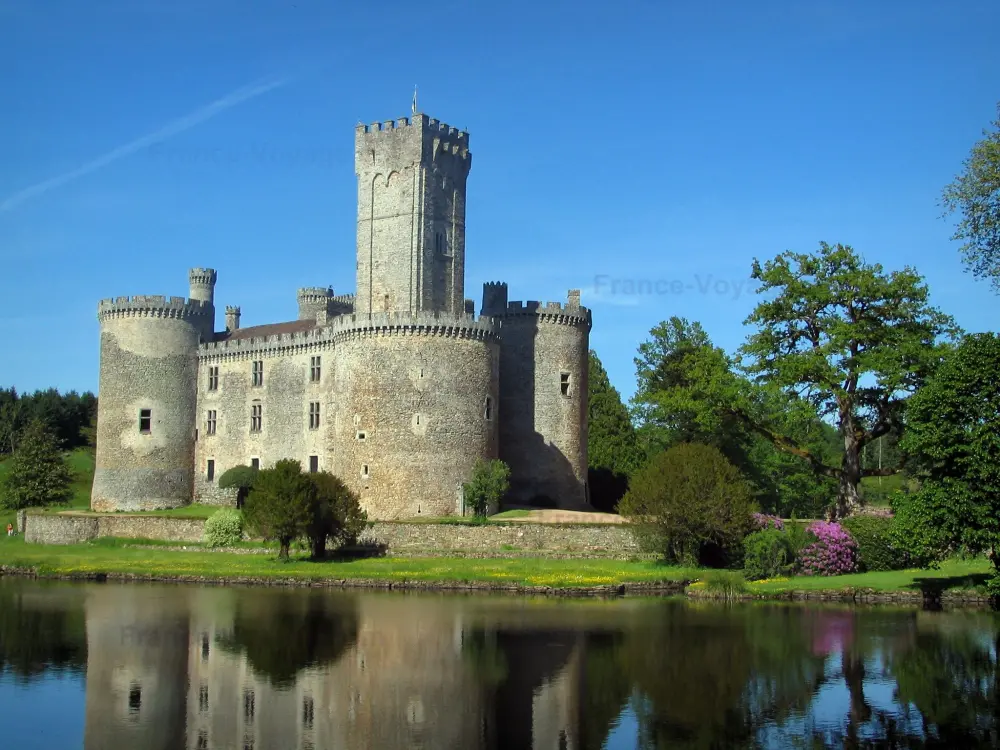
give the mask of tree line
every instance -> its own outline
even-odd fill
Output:
[[[40,421],[53,436],[62,450],[67,450],[94,445],[97,413],[97,397],[91,392],[78,393],[74,390],[64,393],[52,388],[21,395],[14,387],[0,389],[0,455],[13,453],[17,448],[22,435],[33,421]]]
[[[753,259],[750,270],[761,300],[743,323],[752,330],[743,345],[732,355],[714,345],[699,323],[674,316],[653,327],[635,356],[637,389],[629,405],[623,404],[595,353],[591,353],[589,461],[594,503],[624,511],[650,513],[665,485],[675,482],[691,461],[665,461],[664,454],[689,443],[709,446],[734,468],[759,509],[782,516],[826,517],[832,523],[851,516],[868,504],[863,479],[901,474],[908,480],[889,499],[894,518],[892,536],[910,561],[930,562],[957,551],[986,554],[1000,571],[1000,346],[996,333],[966,333],[951,316],[931,305],[928,286],[913,266],[890,272],[847,245],[821,242],[814,253],[784,252],[768,260]],[[1000,117],[971,151],[961,173],[941,194],[946,212],[961,215],[955,234],[967,269],[1000,289]],[[732,480],[723,466],[706,453],[703,475],[684,480],[716,488],[720,512],[733,510],[722,485]],[[1000,594],[1000,573],[993,584]]]

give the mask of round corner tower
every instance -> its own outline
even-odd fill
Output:
[[[510,498],[514,503],[577,510],[590,507],[587,488],[588,382],[589,335],[592,323],[591,312],[580,305],[579,291],[571,289],[567,303],[506,302],[506,289],[492,283],[484,288],[484,312],[500,320],[502,341],[500,376],[501,409],[499,426],[500,456],[511,468]],[[500,309],[500,303],[506,303],[506,311]]]
[[[97,311],[100,324],[100,364],[96,463],[91,505],[97,511],[139,510],[177,507],[191,502],[193,488],[197,382],[197,348],[214,327],[214,269],[191,269],[191,298],[154,296],[119,297],[102,301]]]
[[[372,518],[389,519],[459,515],[466,513],[461,486],[469,480],[477,460],[498,458],[498,411],[500,348],[496,325],[491,321],[472,317],[428,314],[392,313],[379,315],[347,315],[332,324],[335,345],[334,376],[335,431],[337,450],[334,456],[335,472],[359,495],[362,506]]]

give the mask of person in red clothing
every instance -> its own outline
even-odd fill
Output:
[[[7,534],[8,536],[12,536],[14,532],[14,528],[12,524],[8,522],[7,527]]]

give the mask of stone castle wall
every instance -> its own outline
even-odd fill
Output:
[[[581,510],[587,506],[587,409],[590,312],[580,307],[577,299],[566,305],[511,302],[502,315],[498,315],[502,340],[500,376],[500,457],[511,467],[511,502]]]
[[[498,396],[499,345],[491,328],[478,325],[411,334],[401,328],[348,332],[337,342],[332,402],[334,438],[333,469],[356,493],[370,516],[382,519],[463,514],[462,484],[467,481],[477,460],[497,457],[496,405]]]
[[[100,304],[101,344],[96,464],[91,506],[96,510],[134,510],[176,507],[190,502],[193,481],[197,362],[196,354],[202,328],[211,317],[214,308],[199,301],[185,302],[182,298],[134,297]],[[149,431],[141,431],[140,414],[148,408],[151,420]]]
[[[221,473],[236,465],[249,465],[254,457],[259,459],[261,467],[270,467],[278,460],[288,458],[297,459],[307,471],[310,456],[317,456],[319,471],[330,470],[333,451],[333,409],[331,385],[334,369],[334,348],[332,340],[305,336],[293,344],[253,345],[224,349],[202,348],[198,366],[198,440],[196,446],[196,476],[194,484],[195,502],[213,502]],[[320,403],[320,426],[310,429],[309,411],[311,403]],[[263,386],[253,386],[252,371],[254,362],[263,362]],[[261,430],[251,432],[252,407],[259,405],[261,409]],[[311,381],[311,359],[320,357],[320,381]],[[209,391],[209,370],[218,367],[218,388]],[[208,411],[215,411],[216,425],[214,435],[207,433]],[[207,481],[208,460],[214,461],[214,480]]]
[[[386,545],[390,554],[409,555],[444,555],[456,553],[488,557],[524,552],[540,555],[585,555],[589,557],[626,557],[641,554],[640,549],[628,527],[623,524],[545,524],[518,522],[471,525],[427,523],[374,522],[362,536],[362,542]],[[102,537],[113,537],[186,542],[202,542],[204,520],[122,515],[85,516],[41,513],[28,513],[24,540],[29,543],[50,544],[76,544]]]

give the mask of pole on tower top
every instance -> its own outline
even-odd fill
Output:
[[[417,114],[417,87],[415,84],[414,90],[411,111],[414,116]]]

